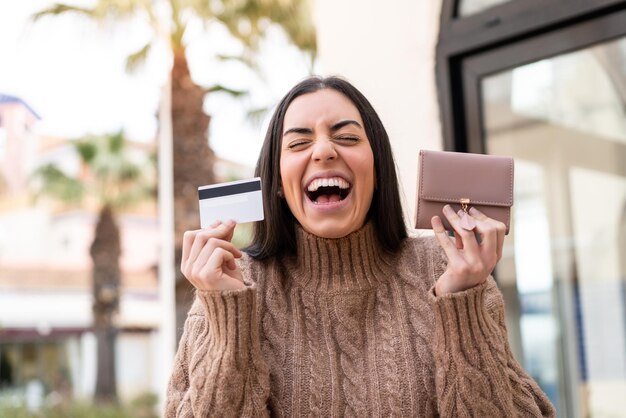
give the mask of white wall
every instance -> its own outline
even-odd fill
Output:
[[[149,392],[156,393],[153,383],[159,375],[158,370],[154,368],[154,359],[159,351],[158,341],[153,337],[156,332],[144,333],[128,333],[120,333],[117,341],[116,352],[116,373],[118,389],[118,394],[126,401],[132,400],[138,396]]]
[[[379,114],[390,136],[398,169],[404,200],[405,215],[409,224],[413,223],[416,194],[417,158],[419,149],[442,149],[442,143],[435,83],[435,49],[439,26],[441,0],[416,1],[412,0],[394,0],[387,2],[368,0],[315,0],[315,14],[318,36],[320,71],[322,75],[341,75],[353,83],[365,94]]]

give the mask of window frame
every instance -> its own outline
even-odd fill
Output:
[[[534,61],[568,52],[625,35],[626,26],[611,16],[621,16],[626,9],[626,0],[512,0],[466,17],[455,17],[459,0],[443,0],[438,41],[436,48],[436,80],[441,119],[444,150],[470,152],[484,152],[483,138],[479,135],[481,123],[479,85],[481,77]]]

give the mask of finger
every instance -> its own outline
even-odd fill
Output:
[[[235,262],[234,258],[229,260],[228,260],[225,265],[228,270],[236,270],[237,266],[236,262]]]
[[[189,253],[188,260],[194,261],[200,253],[209,239],[214,238],[223,239],[229,241],[232,239],[235,224],[229,221],[225,223],[220,222],[216,228],[200,230],[196,235],[192,246]]]
[[[229,241],[233,239],[232,238],[234,233],[234,229],[237,225],[234,220],[231,219],[224,222],[220,221],[216,221],[218,225],[214,228],[212,228],[211,236]]]
[[[497,231],[494,224],[488,218],[485,220],[476,220],[476,230],[481,238],[480,250],[481,254],[481,258],[486,266],[493,268],[498,259],[497,256]]]
[[[497,228],[497,258],[498,262],[502,257],[503,253],[503,245],[505,240],[506,230],[506,226],[504,223],[500,222],[498,223],[500,224]]]
[[[495,231],[496,235],[495,242],[495,247],[498,261],[501,259],[503,246],[504,241],[506,233],[506,225],[503,223],[487,216],[479,210],[473,207],[470,210],[470,214],[477,219],[483,222],[487,223],[492,226]]]
[[[469,231],[461,227],[460,222],[460,218],[456,212],[452,209],[450,205],[444,205],[443,212],[450,224],[454,230],[456,235],[460,236],[465,252],[469,252],[470,257],[474,259],[478,258],[479,249],[477,241],[473,230]]]
[[[208,239],[210,238],[208,230],[200,230],[195,234],[193,242],[189,251],[188,256],[186,260],[186,264],[193,264],[197,258],[205,244]]]
[[[461,237],[457,234],[455,233],[454,235],[456,248],[459,249],[463,249],[463,243]]]
[[[206,264],[206,269],[210,272],[217,273],[221,275],[225,274],[223,267],[231,265],[234,267],[229,270],[236,270],[237,268],[235,261],[234,262],[235,258],[232,253],[222,248],[216,248],[209,259]]]
[[[233,238],[232,237],[236,223],[234,220],[230,220],[220,223],[213,231],[211,236],[217,238],[229,241]]]
[[[238,265],[234,259],[227,262],[226,265],[223,265],[223,269],[224,273],[231,277],[232,277],[242,282],[243,282],[243,276],[241,271]]]
[[[490,218],[482,212],[473,206],[469,208],[469,214],[477,220],[483,221],[487,221]]]
[[[437,216],[431,217],[431,224],[436,237],[440,245],[448,258],[449,262],[464,262],[457,248],[448,235],[443,225],[441,219]]]
[[[237,288],[233,285],[235,282],[241,286],[245,286],[237,273],[238,271],[232,253],[221,248],[217,248],[211,255],[208,261],[198,274],[199,280],[196,288],[210,290],[223,290]],[[225,267],[230,264],[234,264],[235,268],[230,271]]]
[[[215,238],[210,238],[204,246],[191,266],[189,266],[187,270],[191,270],[190,276],[195,277],[200,275],[200,272],[204,270],[209,260],[217,249],[225,250],[233,254],[233,257],[241,258],[241,252],[229,242]]]
[[[232,255],[228,259],[232,259],[234,263],[234,258],[239,258],[241,254],[231,243],[213,238],[211,238],[207,243],[198,257],[189,268],[191,270],[189,278],[193,283],[200,281],[214,281],[219,279],[219,277],[223,272],[223,265],[218,269],[213,266],[209,266],[210,262],[215,253],[222,254],[223,252],[227,252]],[[207,286],[201,285],[199,287],[205,287]]]
[[[229,252],[236,258],[240,258],[242,255],[241,251],[235,247],[232,243],[227,241],[214,238],[210,238],[205,245],[195,261],[194,262],[199,268],[203,267],[211,256],[213,252],[220,248]]]
[[[184,233],[183,237],[181,261],[181,268],[187,260],[189,256],[190,251],[195,238],[196,234],[202,230],[189,230]]]
[[[470,231],[474,236],[476,242],[478,246],[478,250],[480,248],[481,240],[481,236],[476,226],[477,226],[477,221],[473,217],[468,214],[466,214],[463,210],[459,210],[458,212],[457,210],[457,215],[459,218],[459,224],[462,229],[466,231]],[[471,219],[472,224],[474,225],[472,229],[470,230],[462,226],[463,220],[463,216],[466,216]]]
[[[237,224],[235,220],[231,219],[229,219],[226,223],[226,225],[230,228],[230,232],[229,233],[224,239],[228,240],[226,241],[231,241],[233,237],[235,228]]]
[[[216,220],[210,225],[208,229],[215,229],[223,222],[220,220]],[[188,257],[190,256],[191,252],[192,245],[191,244],[187,250],[186,258],[185,256],[183,256],[181,261],[187,261]],[[194,234],[193,233],[194,239],[198,232],[199,233],[200,233],[204,230],[200,229],[202,230],[196,230]],[[194,256],[194,258],[197,256],[198,248],[196,248],[196,251],[193,252]],[[196,246],[199,247],[203,240],[201,240],[201,242]],[[183,248],[183,253],[185,253],[185,248]]]

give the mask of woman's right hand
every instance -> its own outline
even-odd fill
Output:
[[[232,220],[224,223],[217,221],[208,228],[184,232],[181,265],[181,271],[197,290],[234,290],[246,288],[241,272],[234,259],[242,257],[241,251],[234,246],[231,241],[236,223]]]

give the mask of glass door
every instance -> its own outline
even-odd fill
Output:
[[[511,233],[505,242],[504,255],[495,272],[507,306],[507,319],[512,344],[517,358],[548,395],[563,417],[626,417],[626,38],[617,38],[477,78],[475,86],[480,103],[480,137],[486,153],[508,155],[515,157],[515,191]]]

